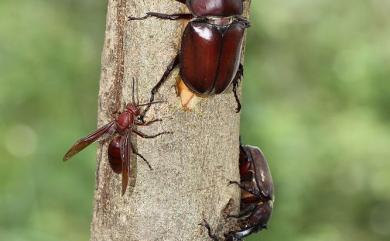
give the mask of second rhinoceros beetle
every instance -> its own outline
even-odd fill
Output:
[[[167,79],[172,70],[179,64],[180,69],[180,76],[187,87],[196,94],[202,96],[207,96],[215,94],[219,94],[226,90],[229,85],[233,82],[233,92],[238,105],[236,111],[239,112],[241,108],[240,102],[236,92],[239,80],[243,74],[243,67],[240,61],[244,34],[244,30],[250,26],[249,22],[241,16],[243,12],[243,0],[175,0],[186,5],[191,13],[165,14],[153,12],[149,12],[143,17],[129,17],[129,20],[141,20],[150,17],[155,17],[160,19],[175,20],[184,19],[191,20],[187,25],[182,36],[180,51],[168,66],[162,77],[152,90],[150,102],[154,101],[154,96],[161,86]],[[148,111],[148,106],[144,112]]]
[[[274,190],[272,176],[266,159],[261,150],[257,147],[246,145],[244,146],[240,145],[240,183],[231,181],[230,183],[238,185],[241,189],[241,198],[240,213],[234,217],[238,218],[238,222],[240,226],[240,230],[232,232],[226,235],[226,240],[230,241],[241,240],[242,238],[266,228],[272,212],[274,199]]]
[[[231,181],[230,184],[237,184],[241,189],[241,196],[240,213],[237,215],[229,215],[230,218],[237,218],[239,228],[225,234],[225,241],[240,241],[245,237],[266,228],[272,212],[274,199],[273,181],[268,164],[261,150],[257,147],[246,145],[240,145],[240,156],[239,160],[240,174],[240,182]],[[209,237],[215,241],[219,241],[220,239],[216,235],[212,233],[210,225],[205,221],[201,225],[207,228]]]

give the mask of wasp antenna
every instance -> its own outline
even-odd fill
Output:
[[[151,102],[137,105],[139,107],[140,106],[153,105],[154,104],[165,103],[168,101],[153,101],[155,102]]]
[[[135,79],[133,76],[132,81],[132,103],[135,104]]]
[[[139,79],[137,79],[136,82],[136,94],[137,106],[139,103]]]

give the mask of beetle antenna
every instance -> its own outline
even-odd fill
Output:
[[[137,105],[138,107],[141,106],[152,105],[153,104],[166,103],[166,101],[153,101],[155,102],[151,102]]]

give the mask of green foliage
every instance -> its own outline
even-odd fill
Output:
[[[91,216],[94,174],[94,163],[95,155],[93,147],[80,155],[78,165],[67,165],[66,169],[61,161],[61,156],[74,138],[93,129],[96,122],[96,112],[101,50],[102,46],[105,21],[104,17],[106,1],[55,1],[1,0],[0,8],[0,130],[2,134],[0,138],[0,240],[16,241],[23,240],[51,241],[56,240],[87,240],[89,236],[89,224]]]
[[[246,56],[246,74],[244,82],[244,108],[241,128],[245,142],[261,146],[269,159],[277,190],[274,214],[270,224],[270,229],[247,240],[311,240],[319,241],[368,240],[390,240],[390,152],[389,111],[390,89],[388,61],[390,57],[389,4],[385,1],[317,1],[301,0],[297,1],[252,1],[252,27],[249,32]]]
[[[382,0],[308,1],[252,0],[252,26],[249,30],[246,50],[242,121],[241,129],[244,142],[262,147],[270,162],[277,190],[274,215],[269,225],[270,229],[247,239],[251,240],[328,241],[381,241],[390,239],[390,110],[390,71],[388,67],[390,58],[390,3]],[[104,36],[106,1],[77,0],[1,0],[0,5],[0,117],[0,240],[14,241],[25,240],[88,240],[94,187],[95,153],[92,147],[79,155],[78,165],[68,165],[65,169],[60,159],[72,140],[95,127],[101,49]]]

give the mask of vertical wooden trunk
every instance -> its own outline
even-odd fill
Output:
[[[232,93],[228,91],[224,94],[202,99],[196,109],[190,112],[182,110],[180,100],[176,97],[174,85],[178,75],[177,69],[155,98],[159,100],[167,100],[164,104],[154,105],[146,118],[162,118],[163,122],[154,124],[149,127],[138,127],[146,133],[156,133],[164,130],[173,131],[174,135],[167,135],[152,139],[140,139],[134,136],[132,140],[138,151],[148,159],[154,169],[151,171],[141,159],[132,156],[132,175],[129,187],[125,195],[121,196],[121,177],[112,172],[107,161],[107,142],[102,144],[98,151],[97,171],[93,218],[91,228],[91,241],[125,240],[129,241],[148,240],[162,240],[203,241],[208,239],[206,230],[198,224],[205,218],[215,230],[219,230],[223,219],[223,210],[228,203],[232,202],[232,210],[237,212],[239,205],[239,191],[237,187],[228,185],[229,180],[239,180],[238,167],[239,125],[240,115],[235,113],[236,104]],[[186,10],[185,6],[173,0],[158,1],[152,0],[109,0],[105,41],[102,57],[102,65],[99,98],[99,126],[111,120],[111,113],[117,110],[122,110],[124,103],[131,102],[132,77],[139,81],[138,91],[141,102],[147,102],[151,89],[162,75],[166,67],[179,49],[182,30],[185,25],[185,21],[164,21],[153,18],[143,21],[127,22],[127,15],[140,16],[149,11],[168,13],[182,12]]]

